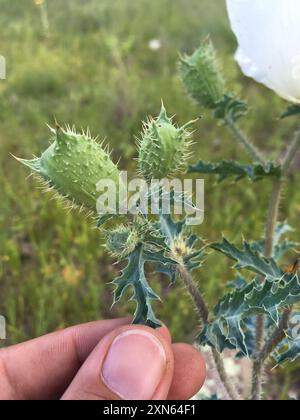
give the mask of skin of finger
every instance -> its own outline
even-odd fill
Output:
[[[28,400],[49,399],[58,399],[69,385],[84,361],[100,340],[111,331],[123,325],[128,325],[130,319],[114,319],[116,320],[98,321],[73,327],[44,336],[24,343],[0,350],[0,399],[24,399]]]
[[[169,330],[164,324],[162,327],[156,330],[159,334],[163,336],[170,344],[172,341],[171,335]]]
[[[204,359],[200,352],[192,346],[181,343],[172,345],[175,363],[174,366],[174,374],[172,384],[168,396],[168,400],[187,400],[194,396],[201,388],[205,382],[206,374],[206,368]]]
[[[114,339],[121,334],[131,329],[135,330],[139,329],[150,332],[160,341],[164,348],[166,356],[166,368],[161,382],[155,391],[152,398],[154,400],[166,400],[173,378],[174,362],[173,353],[168,334],[161,333],[146,326],[135,325],[122,327],[117,329],[103,338],[90,355],[63,396],[61,400],[120,400],[119,396],[114,394],[111,390],[106,387],[101,378],[102,367],[109,349]]]

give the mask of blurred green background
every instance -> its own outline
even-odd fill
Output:
[[[128,314],[131,310],[125,302],[111,310],[112,290],[107,284],[119,272],[104,251],[99,233],[93,229],[92,223],[76,212],[67,214],[61,204],[51,200],[51,196],[42,193],[37,182],[27,178],[28,173],[9,154],[28,158],[43,151],[49,142],[49,131],[45,123],[51,124],[55,116],[60,123],[74,124],[79,128],[88,126],[93,134],[107,139],[115,160],[121,159],[121,167],[134,172],[136,155],[135,138],[141,130],[141,122],[148,114],[157,115],[162,97],[170,115],[175,114],[180,124],[201,115],[194,138],[194,159],[214,160],[236,158],[248,163],[248,158],[222,126],[218,126],[205,111],[200,109],[185,95],[178,76],[178,52],[192,52],[209,33],[219,51],[230,90],[234,89],[250,101],[251,113],[243,123],[245,129],[271,158],[286,147],[296,121],[292,119],[281,122],[278,117],[287,105],[270,91],[242,76],[233,59],[236,43],[227,19],[224,0],[51,0],[0,0],[0,52],[7,60],[7,79],[0,82],[0,313],[6,316],[8,325],[8,344],[31,338],[56,329],[91,320]],[[199,229],[199,234],[210,241],[219,239],[223,232],[230,240],[240,242],[242,234],[248,239],[259,239],[262,234],[270,185],[269,181],[253,184],[243,181],[237,184],[227,182],[219,186],[207,177],[206,184],[206,221]],[[153,280],[164,301],[155,305],[157,313],[170,327],[175,339],[192,341],[198,328],[192,305],[179,284],[170,288],[165,278]],[[203,270],[196,276],[210,304],[214,304],[225,290],[223,285],[234,276],[227,260],[218,255],[210,255]],[[297,234],[300,212],[299,176],[296,163],[285,189],[281,218],[286,219],[296,228],[294,239],[299,239]],[[161,42],[161,49],[151,50],[148,43],[155,38]]]

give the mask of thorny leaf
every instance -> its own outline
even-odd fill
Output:
[[[224,161],[217,163],[215,163],[200,161],[196,164],[188,166],[188,173],[192,173],[209,174],[217,175],[218,182],[221,182],[230,177],[234,177],[236,182],[242,179],[247,178],[253,181],[258,181],[264,178],[269,177],[280,178],[281,174],[281,170],[280,165],[272,162],[268,162],[264,167],[262,164],[257,163],[250,165],[245,165],[235,161]]]

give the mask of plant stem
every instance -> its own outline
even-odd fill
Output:
[[[265,232],[265,246],[264,253],[265,257],[269,258],[273,256],[274,235],[278,218],[282,186],[283,182],[294,159],[296,153],[300,145],[300,130],[296,132],[294,139],[287,151],[282,163],[282,177],[274,181],[271,195]],[[284,336],[285,323],[288,322],[290,314],[285,312],[282,319],[282,323],[277,331],[275,332],[276,336],[271,338],[264,346],[264,329],[265,319],[264,315],[257,316],[256,335],[257,354],[260,355],[254,360],[252,382],[252,400],[260,400],[262,393],[262,380],[264,368],[264,363],[270,353],[273,350],[272,345],[281,338],[280,342]],[[264,280],[262,277],[261,279],[262,283]]]
[[[194,303],[200,319],[201,325],[202,330],[208,321],[208,318],[209,312],[207,307],[197,285],[190,274],[188,272],[185,267],[184,267],[180,265],[179,268],[180,275],[183,281],[185,286],[191,297]]]
[[[34,0],[35,3],[40,13],[41,21],[45,36],[48,37],[50,28],[48,14],[47,4],[47,0]]]
[[[264,364],[268,357],[277,346],[285,337],[285,332],[288,328],[288,324],[292,310],[292,306],[285,310],[279,325],[269,340],[265,344],[255,359],[253,365],[253,371],[252,394],[252,400],[260,400],[262,392],[262,379]]]
[[[282,184],[282,179],[276,179],[273,184],[272,192],[270,198],[268,214],[265,231],[265,242],[264,255],[268,258],[272,257],[273,249],[274,235],[278,218],[279,209]],[[259,358],[254,361],[252,383],[252,400],[261,400],[262,390],[263,361]],[[265,315],[258,315],[256,323],[256,350],[257,354],[261,354],[264,344],[264,337]],[[259,279],[263,282],[264,278]]]
[[[272,257],[273,251],[273,240],[277,222],[278,218],[278,214],[280,202],[282,183],[280,179],[274,180],[271,196],[270,198],[268,214],[265,231],[265,242],[264,255],[268,258]],[[258,353],[262,350],[264,343],[264,332],[265,316],[260,314],[257,318],[256,327],[256,350]],[[257,370],[256,375],[257,380],[259,380],[260,374]],[[263,282],[265,278],[260,278],[261,282]],[[258,390],[259,395],[261,394],[261,390]]]
[[[198,287],[193,278],[184,266],[179,265],[179,272],[183,282],[191,297],[194,303],[198,313],[200,320],[202,329],[208,321],[208,317],[209,313],[208,309],[200,292]],[[224,363],[220,354],[216,349],[212,349],[212,354],[218,373],[223,384],[229,396],[233,400],[240,400],[239,394],[229,379],[226,372],[225,368]]]
[[[287,151],[286,155],[282,163],[282,171],[284,176],[286,176],[291,165],[295,157],[295,155],[299,148],[300,144],[300,130],[298,130],[295,135],[294,139]]]
[[[291,306],[287,308],[286,308],[283,314],[282,318],[278,327],[274,332],[270,338],[266,343],[258,357],[259,361],[263,364],[268,357],[282,340],[284,339],[286,335],[285,333],[288,328],[289,324],[290,317],[292,312],[292,306]]]
[[[233,383],[229,379],[225,369],[224,363],[221,355],[216,349],[212,348],[212,354],[218,373],[221,380],[229,396],[232,400],[241,400],[241,398],[236,388]]]
[[[265,231],[265,241],[264,254],[266,258],[271,258],[273,254],[274,235],[276,228],[278,217],[280,202],[282,185],[283,185],[282,179],[276,179],[273,183],[273,185],[269,203],[269,207],[268,214]]]
[[[225,122],[232,132],[234,136],[238,141],[245,149],[255,162],[260,162],[264,167],[266,163],[264,158],[260,152],[246,136],[237,125],[230,117],[225,117]]]

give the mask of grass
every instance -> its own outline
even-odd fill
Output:
[[[8,327],[8,345],[70,325],[96,319],[127,314],[129,310],[126,303],[110,310],[112,298],[111,287],[106,285],[118,272],[104,251],[99,234],[85,218],[77,213],[67,214],[62,206],[40,191],[37,182],[26,178],[26,172],[9,154],[28,158],[40,153],[48,143],[49,133],[45,123],[51,123],[54,119],[81,127],[89,127],[94,134],[108,139],[115,160],[121,159],[121,167],[134,172],[135,140],[141,129],[141,122],[148,114],[157,115],[162,97],[170,114],[176,114],[179,124],[204,114],[197,126],[194,155],[202,159],[237,158],[248,163],[248,158],[223,128],[218,126],[184,94],[177,72],[178,52],[191,52],[209,32],[219,52],[230,88],[235,89],[248,99],[252,110],[249,118],[243,123],[246,130],[271,158],[284,148],[296,121],[292,119],[282,122],[277,119],[286,105],[271,92],[243,77],[234,62],[235,40],[230,30],[223,3],[206,0],[89,0],[52,0],[47,2],[49,33],[42,20],[39,7],[30,0],[15,2],[0,0],[1,52],[7,61],[7,79],[0,83],[0,313],[6,315]],[[237,184],[225,183],[218,187],[207,177],[206,184],[206,218],[198,233],[210,241],[219,240],[223,232],[231,241],[240,241],[242,233],[248,240],[260,238],[262,234],[270,183],[249,184],[246,180]],[[196,330],[196,318],[190,302],[179,284],[169,289],[166,279],[157,279],[155,283],[163,298],[163,304],[158,304],[157,311],[161,319],[169,325],[176,340],[192,340]],[[224,284],[234,276],[226,259],[214,254],[208,257],[205,268],[198,273],[199,283],[212,306],[224,292]],[[295,170],[285,188],[285,199],[280,216],[297,228],[300,216],[299,174]],[[157,38],[161,40],[162,48],[158,51],[150,51],[148,41]]]

